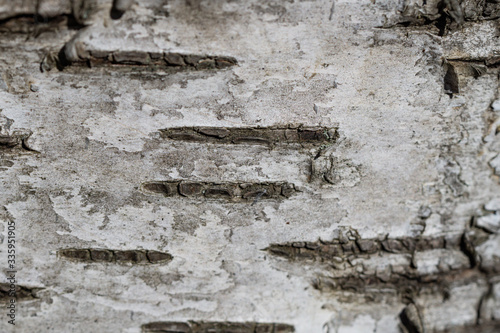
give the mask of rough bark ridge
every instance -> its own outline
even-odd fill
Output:
[[[497,332],[500,328],[500,1],[492,0],[263,1],[197,0],[54,0],[18,1],[0,0],[0,294],[4,310],[10,301],[9,242],[15,233],[17,310],[15,326],[8,323],[7,309],[0,322],[0,332],[237,332],[241,333],[316,332]]]

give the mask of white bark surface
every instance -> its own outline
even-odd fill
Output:
[[[141,326],[156,321],[211,321],[283,323],[295,326],[296,333],[397,332],[414,329],[401,322],[400,314],[411,303],[422,323],[414,332],[430,332],[500,321],[500,187],[499,2],[457,1],[465,23],[459,26],[452,16],[461,14],[450,2],[378,0],[294,1],[134,1],[118,20],[110,18],[111,1],[41,1],[40,10],[29,1],[15,3],[5,0],[0,5],[0,137],[20,139],[14,147],[0,146],[0,278],[6,282],[8,221],[16,222],[17,284],[33,290],[32,296],[18,302],[15,328],[2,313],[1,332],[141,332]],[[264,127],[291,126],[337,128],[337,141],[320,147],[295,144],[239,145],[169,140],[159,130],[176,127]],[[176,181],[253,183],[284,182],[294,184],[296,191],[289,199],[237,202],[220,199],[169,197],[143,190],[143,183]],[[278,244],[305,248],[300,242],[350,244],[359,240],[415,240],[441,237],[449,243],[405,252],[384,246],[371,254],[348,253],[319,261],[315,251],[310,259],[275,256],[265,248]],[[167,252],[174,258],[168,263],[151,265],[67,260],[58,255],[59,249],[149,250]],[[146,64],[113,64],[123,50],[137,55],[176,54],[235,58],[238,64],[222,69],[176,68]],[[379,278],[377,284],[361,289],[319,285],[317,279],[357,279],[365,275]],[[400,276],[407,274],[423,289],[402,297]],[[458,91],[445,89],[445,75],[454,72]],[[31,26],[32,16],[37,13],[46,20]],[[427,275],[436,275],[440,283],[421,280]],[[439,33],[439,17],[445,20],[444,33]],[[63,52],[72,63],[60,63]],[[114,55],[97,61],[96,54]],[[74,15],[79,23],[67,28]]]

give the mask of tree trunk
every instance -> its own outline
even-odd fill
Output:
[[[0,202],[1,332],[230,332],[234,333],[295,332],[495,332],[500,330],[500,4],[499,0],[239,1],[0,0]]]

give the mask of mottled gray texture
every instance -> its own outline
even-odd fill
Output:
[[[399,316],[407,308],[416,328],[431,332],[482,324],[493,327],[499,319],[500,236],[499,232],[500,116],[498,1],[416,1],[402,0],[352,1],[176,0],[134,1],[121,17],[112,17],[113,1],[51,0],[15,2],[0,0],[0,161],[0,277],[5,283],[7,259],[7,223],[16,222],[18,281],[34,297],[20,301],[15,329],[0,315],[0,332],[141,332],[142,325],[163,321],[287,323],[298,332],[398,332],[409,329]],[[167,140],[161,130],[180,127],[280,127],[301,126],[337,128],[337,140],[319,146],[239,144]],[[167,197],[140,190],[143,183],[171,181],[210,183],[292,183],[297,191],[290,198],[237,202],[199,197]],[[171,254],[172,261],[151,265],[126,263],[65,260],[56,255],[60,249],[97,249],[155,251]],[[323,260],[280,257],[264,250],[273,244],[295,244],[298,249],[308,242],[344,244],[342,255]],[[440,238],[451,241],[400,252],[398,239]],[[384,248],[368,254],[359,250],[375,238]],[[363,288],[345,287],[340,277],[362,282]],[[406,280],[417,289],[400,290]]]

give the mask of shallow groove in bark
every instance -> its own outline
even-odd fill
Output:
[[[297,191],[293,183],[281,182],[250,183],[246,182],[239,183],[225,182],[200,182],[178,181],[159,181],[157,182],[149,182],[141,184],[141,189],[147,193],[154,193],[163,195],[167,197],[189,197],[196,198],[219,199],[234,201],[247,201],[254,202],[261,200],[273,199],[277,200],[289,198]]]
[[[322,127],[289,126],[238,128],[208,127],[185,127],[169,128],[160,130],[161,137],[165,139],[180,141],[228,144],[272,145],[277,144],[323,145],[333,143],[337,140],[338,134],[336,128]]]
[[[498,19],[500,16],[500,7],[494,1],[475,0],[467,1],[467,3],[457,0],[451,0],[429,1],[418,2],[407,0],[403,3],[400,19],[393,25],[405,27],[414,26],[435,26],[438,30],[438,36],[444,36],[448,30],[455,29],[467,22],[478,22]],[[390,29],[393,26],[385,26]]]
[[[9,283],[0,283],[0,302],[10,302],[10,300],[14,298],[18,301],[22,301],[29,300],[37,298],[36,292],[42,289],[40,288],[32,288],[20,285],[18,285],[16,281],[13,286]],[[15,290],[15,293],[12,291]]]
[[[99,249],[62,249],[58,251],[59,257],[66,259],[83,262],[96,262],[119,263],[148,264],[157,264],[170,262],[173,258],[169,253],[150,250],[121,250]]]
[[[312,280],[312,284],[314,288],[323,292],[340,291],[348,291],[361,294],[365,293],[367,294],[379,292],[386,290],[393,290],[397,292],[398,296],[405,300],[411,300],[425,290],[430,291],[437,294],[446,295],[450,285],[463,285],[476,282],[484,278],[488,279],[497,275],[486,274],[477,269],[460,269],[450,271],[446,273],[441,272],[434,274],[422,276],[411,272],[395,273],[386,276],[371,274],[370,275],[361,273],[337,278],[319,275]]]
[[[226,322],[204,321],[187,321],[185,322],[155,322],[146,324],[142,326],[142,332],[145,333],[213,333],[292,333],[296,331],[293,326],[287,324],[277,323],[238,322]]]
[[[411,254],[417,251],[421,251],[437,249],[460,249],[460,237],[429,237],[413,238],[409,237],[380,239],[359,239],[353,240],[345,239],[341,239],[329,241],[303,242],[296,242],[281,244],[272,244],[265,249],[272,254],[294,260],[312,260],[322,262],[327,262],[333,258],[347,258],[353,255],[357,257],[365,255],[372,255],[386,253],[402,253]]]
[[[58,62],[58,68],[62,69],[69,66],[90,67],[103,67],[115,70],[126,69],[132,67],[139,70],[144,69],[152,70],[173,69],[181,70],[184,69],[199,70],[222,69],[237,65],[237,61],[234,57],[217,55],[193,54],[185,54],[170,52],[155,52],[133,51],[100,51],[94,50],[86,51],[78,50],[78,54],[79,60],[66,59],[65,52],[60,52]]]

